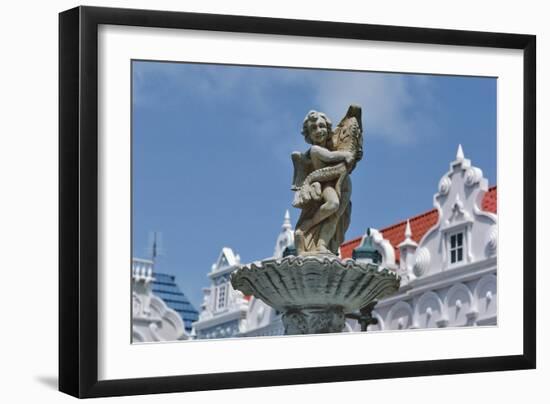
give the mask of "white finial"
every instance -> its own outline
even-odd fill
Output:
[[[405,237],[406,239],[410,239],[412,235],[412,233],[410,225],[410,221],[408,219],[407,221],[405,231]]]
[[[463,149],[461,144],[459,144],[456,156],[456,160],[459,161],[463,161],[464,159],[464,154]]]
[[[283,226],[282,225],[283,230],[291,229],[292,226],[291,226],[289,210],[287,209],[285,213],[284,219]]]
[[[397,247],[401,250],[402,257],[405,253],[406,254],[404,250],[402,249],[406,249],[405,250],[409,247],[415,248],[418,247],[417,243],[411,238],[412,236],[412,232],[409,219],[407,221],[404,234],[405,238]]]

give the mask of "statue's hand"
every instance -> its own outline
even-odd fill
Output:
[[[321,186],[319,182],[315,182],[303,188],[302,189],[305,195],[306,194],[307,194],[306,199],[311,200],[317,201],[321,199],[322,194],[321,190]]]
[[[306,184],[299,189],[295,194],[294,200],[292,204],[295,207],[300,208],[304,207],[312,201],[317,201],[321,199],[322,195],[322,191],[321,186],[319,182],[315,182],[311,184]]]
[[[317,201],[318,201],[321,199],[322,195],[321,185],[319,182],[315,182],[310,185],[310,191],[311,199]]]

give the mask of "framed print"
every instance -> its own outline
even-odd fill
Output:
[[[158,11],[79,7],[59,14],[60,146],[59,389],[78,398],[523,369],[535,368],[535,120],[535,36],[526,35]]]

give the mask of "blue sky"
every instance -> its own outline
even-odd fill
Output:
[[[133,61],[133,131],[132,135],[133,169],[133,257],[148,258],[151,232],[162,232],[162,253],[157,270],[174,274],[180,287],[198,310],[202,298],[202,288],[209,285],[207,274],[224,246],[231,247],[246,262],[271,256],[287,208],[294,223],[300,211],[291,207],[292,151],[304,151],[308,148],[300,132],[303,118],[310,109],[324,111],[336,125],[352,102],[363,107],[364,157],[353,173],[352,219],[346,240],[364,234],[367,227],[382,228],[432,208],[432,198],[440,178],[448,169],[460,142],[463,146],[466,157],[483,170],[491,185],[496,184],[496,96],[497,80],[493,78],[379,73],[139,61]]]

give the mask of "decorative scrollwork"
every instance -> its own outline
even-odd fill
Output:
[[[426,273],[431,261],[431,256],[429,250],[423,246],[417,253],[413,270],[415,275],[419,277]]]
[[[447,195],[449,192],[451,188],[452,183],[450,178],[446,175],[447,176],[442,177],[439,183],[439,193],[442,195]]]

